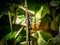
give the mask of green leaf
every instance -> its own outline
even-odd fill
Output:
[[[41,19],[41,24],[48,22],[48,23],[52,21],[51,20],[49,16],[50,15],[45,15],[44,18]]]
[[[47,43],[45,42],[49,41],[47,40],[53,37],[49,34],[49,33],[41,31],[37,31],[34,35],[35,38],[37,38],[38,42],[39,45],[46,45]]]
[[[18,36],[16,40],[19,42],[23,39],[23,36],[21,35],[19,36]]]
[[[57,24],[57,23],[59,19],[59,15],[60,15],[59,13],[53,20],[50,25],[50,28],[55,31],[57,31],[57,27],[58,29]]]
[[[19,44],[23,45],[26,45],[26,41],[24,41]]]
[[[53,37],[49,34],[50,33],[45,32],[40,32],[41,35],[46,42],[49,41],[47,40]]]
[[[14,37],[17,32],[17,31],[12,32],[14,33],[11,32],[4,37],[5,40],[6,38],[6,40],[14,38]]]
[[[21,41],[25,41],[26,40],[26,36],[24,36],[20,34],[17,38],[16,41],[21,42]]]
[[[57,36],[48,40],[47,45],[60,45],[60,34],[57,35]]]
[[[24,19],[25,18],[24,14],[19,15],[17,18],[20,19]]]
[[[46,14],[50,14],[49,8],[47,4],[43,5],[43,11],[41,17],[42,15],[41,19],[42,17],[43,19]]]
[[[40,21],[43,9],[43,6],[41,6],[41,7],[36,13],[36,22],[40,22],[41,20]]]

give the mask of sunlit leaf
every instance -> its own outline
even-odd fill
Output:
[[[40,22],[41,20],[40,21],[43,9],[43,6],[41,6],[41,7],[36,13],[36,22]]]
[[[23,15],[24,14],[18,16],[19,19],[24,19],[26,17]]]
[[[26,41],[22,42],[19,44],[23,45],[26,45]]]

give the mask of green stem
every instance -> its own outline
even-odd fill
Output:
[[[15,15],[14,18],[14,24],[16,24],[17,14],[17,9],[14,14]]]
[[[16,34],[15,36],[15,40],[20,33],[24,27],[23,25]]]
[[[9,18],[10,24],[10,28],[12,33],[12,27],[11,16],[10,12],[8,11]]]

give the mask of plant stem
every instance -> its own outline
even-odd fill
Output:
[[[27,27],[26,32],[26,45],[30,45],[30,40],[29,29],[29,25],[30,27],[29,22],[29,18],[27,6],[27,0],[25,0],[25,6],[26,12],[25,10],[26,14],[26,29]]]
[[[22,26],[19,30],[15,36],[15,40],[19,34],[22,30],[24,26]]]
[[[11,16],[10,12],[8,11],[9,19],[10,23],[11,33],[12,31],[12,27]]]

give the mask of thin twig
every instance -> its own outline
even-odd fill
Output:
[[[15,40],[19,34],[22,30],[24,26],[22,26],[19,30],[15,36]]]

